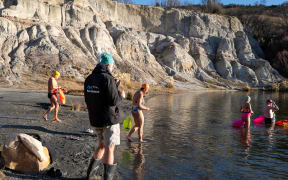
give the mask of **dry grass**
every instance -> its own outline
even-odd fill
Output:
[[[166,88],[173,89],[174,88],[174,84],[170,82],[168,82],[165,86]]]
[[[72,104],[72,106],[71,110],[77,112],[79,112],[81,109],[81,104]]]
[[[271,86],[264,89],[266,91],[274,91],[287,92],[288,90],[288,79],[285,79],[280,82],[278,83],[273,83]]]
[[[242,90],[246,91],[250,91],[251,90],[251,86],[247,83],[246,84],[242,89]]]
[[[40,75],[39,74],[30,76],[23,76],[23,81],[17,85],[13,85],[13,88],[20,89],[44,90],[47,90],[47,85],[49,77],[51,77],[46,74]],[[57,81],[59,86],[68,90],[67,94],[72,95],[84,95],[84,82],[67,77],[65,77],[61,76],[59,80]],[[133,93],[140,89],[142,83],[130,79],[130,75],[126,73],[123,73],[119,75],[114,76],[118,79],[121,80],[120,89],[125,91],[128,100],[132,99]],[[153,86],[150,85],[150,89],[149,93],[151,94],[174,93],[175,93],[174,81],[172,77],[163,81],[166,83],[165,87],[159,85]],[[72,109],[77,111],[78,107],[78,105],[72,105],[71,103],[71,106],[76,106],[72,108]],[[9,88],[9,85],[1,85],[1,87],[5,87]]]
[[[279,85],[279,90],[282,91],[288,91],[288,80],[284,80],[280,82]]]
[[[133,96],[132,92],[128,91],[126,97],[127,100],[132,100]]]
[[[0,172],[0,179],[2,180],[6,179],[5,175],[1,170]]]
[[[174,84],[174,80],[173,77],[170,77],[167,81],[166,79],[166,83],[165,87],[170,89],[174,89],[175,88]]]
[[[239,81],[228,80],[221,77],[220,75],[212,74],[212,77],[218,81],[212,81],[206,82],[204,83],[207,88],[212,89],[219,89],[219,87],[230,88],[239,90],[244,91],[249,91],[253,89],[248,83],[246,83]]]
[[[86,111],[87,109],[87,107],[85,103],[77,102],[73,102],[70,104],[65,105],[72,108],[70,110],[75,112]]]

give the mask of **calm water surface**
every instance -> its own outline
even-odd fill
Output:
[[[125,132],[122,131],[122,140],[120,145],[117,150],[116,157],[119,162],[119,169],[123,179],[217,179],[287,179],[288,157],[288,129],[279,127],[271,128],[256,126],[252,123],[250,131],[246,131],[242,128],[238,129],[231,127],[231,123],[235,120],[240,119],[240,115],[239,111],[242,98],[248,93],[236,92],[196,92],[191,94],[169,95],[158,96],[150,99],[147,104],[152,110],[145,113],[144,139],[146,142],[142,144],[135,142],[131,143],[127,143],[125,139]],[[288,119],[288,94],[255,92],[249,94],[251,97],[252,108],[255,113],[251,118],[254,118],[263,113],[264,102],[268,97],[273,98],[280,107],[280,111],[276,113],[277,120]],[[132,137],[137,141],[137,133]]]

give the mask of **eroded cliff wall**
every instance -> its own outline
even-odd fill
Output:
[[[21,81],[21,76],[33,73],[44,74],[54,69],[58,69],[65,75],[81,80],[95,67],[99,53],[106,51],[112,53],[116,60],[117,72],[130,74],[133,79],[140,81],[146,81],[153,84],[158,84],[166,81],[172,75],[176,81],[188,83],[193,82],[195,79],[228,87],[223,80],[249,84],[253,86],[265,86],[278,81],[282,78],[270,65],[266,60],[262,59],[263,53],[255,40],[246,33],[241,23],[237,18],[173,9],[164,9],[160,7],[129,5],[106,0],[1,0],[0,5],[1,10],[0,25],[0,78],[12,84]]]

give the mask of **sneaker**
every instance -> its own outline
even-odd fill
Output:
[[[89,128],[85,131],[88,133],[93,134],[95,132],[91,129]]]

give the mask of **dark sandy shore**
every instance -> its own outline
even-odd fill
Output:
[[[84,103],[84,98],[80,96],[67,96],[67,105],[61,107],[59,117],[62,121],[62,123],[52,123],[53,114],[51,112],[48,117],[48,121],[43,120],[42,116],[49,106],[49,100],[46,91],[24,90],[17,90],[0,88],[0,144],[4,143],[6,138],[10,136],[13,133],[19,133],[36,134],[40,135],[44,145],[47,146],[52,155],[53,161],[49,168],[53,167],[56,169],[60,169],[63,175],[60,179],[83,179],[85,176],[88,163],[93,151],[96,139],[96,135],[87,133],[86,131],[90,126],[87,112],[83,111],[73,110],[71,106]],[[3,171],[7,179],[55,179],[48,176],[44,172],[39,175],[17,173],[6,169]],[[130,102],[125,100],[121,106],[122,112],[121,116],[124,117],[128,113]],[[121,175],[118,171],[114,179],[121,179]]]

